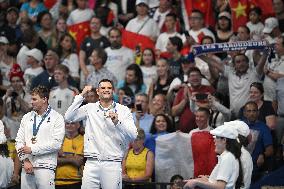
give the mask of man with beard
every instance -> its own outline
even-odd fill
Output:
[[[86,125],[84,139],[84,155],[87,160],[83,172],[82,189],[93,188],[99,189],[100,185],[104,189],[122,189],[122,173],[121,162],[130,142],[136,139],[137,135],[137,130],[130,111],[127,107],[113,101],[113,97],[114,87],[112,81],[104,79],[99,82],[96,90],[99,97],[99,101],[95,103],[91,103],[81,106],[81,105],[84,100],[84,95],[92,89],[92,86],[87,86],[83,89],[82,93],[76,96],[72,104],[68,109],[65,115],[66,121],[71,122],[83,120],[86,120]]]
[[[134,54],[132,50],[123,46],[121,40],[122,40],[122,36],[121,32],[117,27],[116,29],[115,27],[110,29],[109,34],[109,40],[111,44],[110,47],[106,48],[105,50],[108,56],[108,57],[107,61],[105,65],[107,69],[111,71],[117,78],[118,81],[123,80],[124,78],[127,66],[133,63],[134,63]]]

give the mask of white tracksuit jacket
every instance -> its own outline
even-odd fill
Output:
[[[72,104],[68,109],[65,114],[65,120],[70,121],[77,121],[81,120],[86,119],[86,125],[84,139],[84,157],[95,158],[99,160],[122,161],[124,154],[127,149],[130,142],[136,139],[137,135],[137,130],[135,125],[133,119],[132,115],[128,107],[115,103],[115,107],[109,111],[114,111],[118,114],[118,118],[119,122],[115,126],[111,119],[104,116],[104,112],[99,106],[99,102],[93,103],[89,103],[85,105],[80,107],[84,99],[81,95],[77,95],[74,100]]]
[[[41,116],[37,115],[36,112],[32,111],[24,115],[21,121],[20,127],[17,134],[16,141],[16,149],[17,151],[26,144],[27,146],[31,147],[32,154],[28,154],[18,153],[20,160],[25,160],[23,159],[28,158],[34,167],[55,170],[57,165],[57,153],[60,149],[62,144],[65,133],[65,124],[63,116],[58,113],[55,110],[51,109],[50,113],[43,122],[40,127],[36,137],[37,141],[35,144],[32,144],[31,139],[33,135],[33,130],[34,116],[36,113],[36,121],[37,125],[41,120]]]

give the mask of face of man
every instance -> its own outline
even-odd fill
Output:
[[[282,0],[273,0],[273,7],[276,14],[282,14],[280,13],[284,12],[284,4]]]
[[[55,68],[55,67],[58,63],[58,62],[54,55],[53,54],[48,52],[44,59],[44,63],[47,70],[51,70]]]
[[[41,110],[44,104],[46,104],[48,100],[47,98],[42,98],[37,94],[32,94],[31,97],[31,103],[33,110],[37,112]]]
[[[141,3],[137,5],[136,8],[137,14],[140,16],[146,16],[148,13],[148,6],[143,3]]]
[[[141,105],[143,112],[143,113],[147,112],[148,108],[148,100],[145,96],[139,95],[137,97],[136,95],[135,102],[135,107],[137,104],[141,104]]]
[[[174,18],[175,17],[170,16],[166,16],[165,23],[165,27],[166,25],[167,30],[171,30],[175,28],[176,22]]]
[[[163,110],[165,106],[165,100],[166,102],[165,97],[165,96],[158,94],[156,95],[155,95],[152,101],[152,106],[157,110]]]
[[[193,30],[198,30],[202,28],[203,26],[204,21],[201,14],[197,12],[193,12],[189,18],[189,24]]]
[[[63,82],[67,79],[67,75],[61,70],[58,69],[54,71],[54,77],[55,81],[59,84]]]
[[[192,87],[199,87],[201,84],[201,76],[199,72],[191,72],[189,75],[188,79],[190,84],[191,84]]]
[[[96,90],[100,100],[107,101],[111,101],[113,98],[113,94],[114,90],[112,84],[109,82],[101,82],[99,86]]]
[[[91,32],[95,33],[100,31],[101,25],[101,21],[97,18],[92,18],[90,22],[90,26]]]
[[[244,117],[247,118],[248,121],[251,122],[255,122],[257,120],[258,116],[258,107],[254,104],[249,104],[245,106],[244,111]]]
[[[247,29],[243,27],[239,27],[238,30],[238,34],[237,34],[240,40],[241,41],[245,41],[249,40],[250,36],[250,33],[248,33]]]
[[[112,30],[109,35],[109,40],[111,44],[111,47],[115,48],[119,48],[121,45],[121,37],[120,32],[116,30]]]
[[[275,50],[277,54],[281,56],[282,55],[284,55],[284,47],[282,43],[283,43],[283,41],[282,37],[278,37],[277,39],[276,37],[276,42],[274,48],[275,46]]]
[[[247,57],[246,59],[245,55],[236,55],[234,58],[234,64],[235,70],[237,73],[244,74],[246,73],[249,67],[249,63],[247,61]]]
[[[196,125],[197,125],[199,129],[205,129],[208,125],[208,117],[206,113],[202,111],[198,111],[195,113]]]

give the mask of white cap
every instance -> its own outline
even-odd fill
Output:
[[[239,135],[241,135],[245,137],[246,137],[250,134],[250,130],[248,125],[244,122],[239,120],[234,120],[236,121],[225,122],[224,125],[230,127],[235,128]]]
[[[219,13],[218,18],[225,17],[230,20],[231,18],[231,14],[228,12],[224,11],[224,12]]]
[[[4,36],[0,36],[0,43],[7,44],[9,43],[8,39]]]
[[[6,143],[7,139],[4,133],[4,126],[2,121],[0,121],[0,144]]]
[[[34,48],[35,49],[32,49],[26,52],[25,54],[28,56],[30,56],[37,60],[38,62],[42,61],[43,57],[43,56],[42,52],[38,49]]]
[[[278,20],[274,17],[269,17],[271,18],[267,18],[265,21],[265,26],[263,30],[263,33],[271,33],[274,28],[279,26]]]
[[[149,6],[149,0],[136,0],[136,6],[142,3],[143,3],[148,6]]]
[[[222,125],[210,131],[211,134],[218,137],[222,137],[232,139],[236,139],[238,137],[238,133],[235,128],[229,127],[226,125]]]

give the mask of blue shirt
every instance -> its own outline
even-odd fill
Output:
[[[133,94],[142,93],[146,93],[146,85],[144,84],[142,85],[140,90],[136,92],[136,86],[134,85],[128,85],[128,87],[132,90]],[[116,88],[118,89],[123,88],[125,84],[125,80],[120,80],[118,83]]]
[[[263,153],[264,153],[266,147],[273,144],[272,139],[271,132],[267,125],[265,123],[258,121],[257,121],[254,123],[249,123],[245,120],[244,120],[248,125],[250,129],[252,137],[252,141],[248,146],[248,151],[251,153],[253,162],[255,166],[259,155]],[[255,142],[254,141],[256,141],[253,149],[250,148],[254,146],[252,145],[251,147],[251,143]]]
[[[145,134],[149,134],[150,132],[151,127],[154,119],[154,116],[151,114],[145,113],[141,118],[140,116],[139,123],[139,127],[143,129],[145,133]],[[133,112],[133,118],[136,125],[136,112]]]
[[[39,13],[44,11],[48,9],[44,6],[44,4],[40,2],[41,3],[37,3],[39,4],[34,8],[31,7],[29,2],[25,2],[27,3],[22,4],[20,11],[23,12],[21,11],[26,11],[29,17],[29,18],[36,17],[37,17]]]

